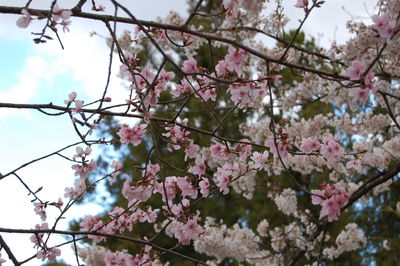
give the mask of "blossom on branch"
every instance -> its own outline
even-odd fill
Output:
[[[134,146],[138,145],[142,142],[142,138],[145,133],[146,133],[146,129],[147,125],[145,124],[140,124],[142,125],[133,126],[135,127],[131,128],[127,126],[121,126],[120,129],[117,133],[117,134],[120,138],[120,142],[123,144],[133,144]]]
[[[349,195],[344,191],[340,189],[334,185],[325,184],[322,186],[323,190],[310,190],[314,194],[312,197],[312,203],[315,205],[321,205],[322,208],[320,214],[320,219],[326,216],[328,217],[328,223],[338,219],[339,214],[340,216],[341,209],[348,201]]]
[[[16,23],[18,27],[22,28],[26,28],[28,27],[32,20],[31,14],[25,9],[22,9],[21,12],[24,16],[19,18]]]

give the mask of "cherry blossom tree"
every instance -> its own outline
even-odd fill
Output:
[[[310,15],[326,7],[322,0],[286,0],[304,14],[297,27],[289,35],[284,29],[288,21],[281,1],[256,0],[190,1],[190,9],[186,18],[172,11],[168,17],[152,21],[146,21],[134,16],[131,9],[116,0],[110,0],[105,7],[93,1],[80,0],[67,8],[62,1],[54,1],[45,9],[34,8],[35,1],[30,0],[23,6],[0,6],[0,14],[15,14],[16,28],[29,28],[32,23],[41,23],[43,30],[33,34],[33,41],[39,45],[57,41],[64,48],[63,39],[80,24],[73,19],[79,18],[102,23],[110,34],[105,38],[110,50],[110,65],[106,84],[99,92],[97,101],[87,103],[79,91],[71,91],[63,103],[28,104],[0,102],[0,108],[34,109],[46,116],[68,116],[80,141],[36,158],[7,173],[0,174],[0,181],[14,178],[29,191],[32,208],[42,222],[29,228],[0,228],[0,265],[10,262],[19,265],[37,259],[51,262],[62,256],[61,246],[73,247],[77,265],[162,265],[171,261],[205,265],[241,263],[251,265],[318,265],[337,262],[366,263],[388,257],[396,264],[396,252],[400,247],[399,230],[400,206],[399,189],[400,125],[399,60],[400,2],[396,0],[378,0],[376,11],[367,22],[350,21],[347,26],[353,37],[341,46],[335,43],[327,50],[306,43],[302,30]],[[28,178],[19,176],[20,169],[52,157],[61,155],[71,167],[71,178],[75,182],[57,199],[47,199],[36,189],[29,186]],[[71,230],[60,230],[58,221],[68,217],[70,208],[87,198],[98,184],[108,184],[122,201],[98,215],[84,215]],[[29,234],[33,248],[31,258],[18,258],[2,236],[7,234]],[[115,102],[109,92],[109,78],[117,75],[126,82],[126,102]],[[226,206],[236,197],[243,206],[230,206],[244,211],[241,217],[223,217],[218,211],[218,205]],[[97,161],[92,151],[95,146],[114,149],[114,158],[104,163]],[[135,251],[111,248],[111,241],[123,241],[135,247]],[[55,235],[65,235],[66,241],[51,246],[48,239]],[[135,158],[131,166],[118,153],[124,150]],[[59,210],[59,217],[49,221],[46,212],[51,208]],[[274,40],[277,44],[271,49],[258,40],[262,37]],[[113,73],[110,66],[115,59],[120,61],[119,73]],[[75,148],[75,155],[68,157],[62,153]],[[120,35],[116,28],[122,25],[128,28]],[[271,13],[266,12],[269,6],[275,7]],[[108,126],[108,135],[100,129]],[[142,157],[131,152],[141,150]]]

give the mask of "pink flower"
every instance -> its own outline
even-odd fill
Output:
[[[61,198],[59,198],[57,202],[56,201],[55,205],[57,208],[61,208],[63,205],[64,204]]]
[[[200,234],[204,232],[203,228],[197,224],[197,216],[192,217],[194,218],[188,220],[181,228],[178,228],[174,229],[174,235],[182,245],[189,245],[191,240],[196,240]]]
[[[223,160],[227,160],[229,152],[228,152],[227,148],[219,143],[216,143],[211,146],[210,147],[211,155],[213,159],[213,160],[218,161]]]
[[[317,205],[321,205],[322,208],[320,214],[320,219],[327,216],[329,222],[336,220],[338,220],[338,216],[340,215],[341,209],[348,201],[349,195],[345,192],[334,185],[323,185],[323,190],[310,190],[314,194],[312,197],[312,204]]]
[[[176,182],[178,186],[182,193],[182,197],[189,196],[193,199],[195,199],[197,196],[197,191],[192,185],[188,179],[187,177],[180,177],[176,179]]]
[[[353,168],[354,169],[358,172],[362,172],[362,167],[361,160],[357,159],[358,160],[353,160],[346,163],[346,168],[349,169]]]
[[[63,30],[64,34],[65,32],[69,32],[70,31],[69,27],[71,23],[71,21],[67,20],[63,20],[61,23],[61,25],[63,26]]]
[[[253,167],[257,169],[262,169],[266,166],[266,162],[268,161],[269,152],[268,151],[264,151],[263,153],[256,152],[255,151],[251,157],[254,163]]]
[[[229,90],[231,94],[231,98],[234,103],[241,109],[249,107],[252,105],[252,102],[249,95],[250,89],[250,88],[249,84],[238,86],[240,85],[234,85],[230,86]]]
[[[238,15],[239,1],[237,0],[223,0],[222,7],[227,11],[226,14],[227,17],[234,17]]]
[[[147,166],[146,171],[143,171],[142,174],[144,180],[147,181],[152,181],[157,179],[157,174],[160,170],[161,169],[159,165],[157,164],[153,164],[149,163]]]
[[[35,248],[39,248],[42,245],[43,239],[44,234],[42,233],[37,233],[39,234],[32,235],[30,238],[31,242],[35,244],[34,246]],[[35,225],[35,230],[49,230],[48,223],[44,223],[40,225],[38,224]]]
[[[34,209],[35,213],[39,215],[40,216],[42,221],[45,221],[47,217],[46,212],[46,210],[45,212],[47,206],[46,205],[46,204],[38,202],[35,202],[34,205],[35,208]]]
[[[234,71],[236,71],[237,74],[241,74],[241,65],[243,61],[244,61],[248,54],[248,52],[244,50],[240,49],[236,49],[232,47],[231,46],[228,50],[228,54],[225,56],[225,60],[227,67],[227,69],[233,72]]]
[[[132,186],[130,181],[130,177],[126,175],[126,180],[123,185],[122,192],[123,196],[130,202],[138,201],[143,202],[147,201],[151,196],[153,191],[153,186],[145,184],[134,187]]]
[[[24,16],[19,18],[16,23],[18,27],[23,28],[27,28],[30,23],[32,20],[32,18],[30,14],[26,9],[22,9],[21,12]]]
[[[300,8],[304,8],[308,6],[309,2],[308,0],[297,0],[296,6],[295,4],[294,7]]]
[[[69,99],[64,101],[64,103],[68,105],[73,102],[76,98],[77,97],[77,93],[75,92],[71,92],[69,95]]]
[[[361,75],[365,72],[366,68],[366,66],[364,62],[356,60],[357,61],[353,61],[351,66],[346,69],[344,73],[345,76],[349,77],[350,80],[359,80],[361,79]]]
[[[196,158],[194,166],[190,167],[188,171],[193,174],[196,175],[201,176],[205,174],[205,172],[206,168],[204,160],[199,154]]]
[[[72,14],[72,11],[68,10],[61,10],[58,5],[57,3],[56,3],[53,8],[53,10],[52,19],[56,21],[60,19],[62,19],[64,21],[68,20]]]
[[[79,176],[82,178],[86,178],[89,172],[95,169],[97,166],[96,162],[92,159],[89,163],[84,162],[80,164],[76,164],[71,166],[72,169],[75,170],[75,176]]]
[[[112,163],[111,167],[115,170],[114,172],[109,175],[113,178],[116,178],[121,172],[123,169],[123,165],[122,161],[118,160],[114,160]]]
[[[229,193],[229,189],[228,185],[230,184],[230,180],[232,175],[233,166],[227,163],[226,163],[222,166],[224,167],[219,167],[218,166],[217,171],[214,175],[215,182],[220,192],[225,195],[228,193]]]
[[[369,97],[369,91],[365,89],[361,88],[354,88],[350,90],[349,95],[350,96],[352,97],[353,102],[356,102],[361,104],[365,104]]]
[[[89,155],[90,155],[90,154],[92,150],[90,146],[87,146],[84,151],[83,148],[79,146],[77,147],[76,148],[76,153],[73,157],[73,159],[75,159],[79,157],[84,158]]]
[[[197,63],[197,61],[191,56],[189,56],[188,59],[183,62],[183,66],[182,69],[185,73],[193,73],[198,72]]]
[[[337,141],[337,136],[328,135],[330,136],[324,136],[324,142],[320,147],[320,151],[321,155],[329,161],[337,161],[342,154],[343,154],[343,150],[339,143]]]
[[[80,112],[83,106],[83,104],[84,102],[79,100],[75,100],[75,107],[76,108],[72,109],[72,111],[77,113]]]
[[[123,144],[132,144],[135,146],[141,143],[143,135],[146,133],[146,129],[147,125],[146,124],[142,124],[131,128],[130,128],[126,126],[121,126],[120,130],[116,134],[120,136],[120,142]]]
[[[187,158],[195,158],[198,153],[200,149],[200,146],[196,144],[193,143],[193,139],[185,150],[185,160],[186,162]]]
[[[114,160],[112,163],[111,167],[117,171],[122,171],[123,169],[123,165],[122,161],[118,160]]]
[[[183,215],[184,213],[183,209],[182,208],[182,204],[171,204],[173,205],[169,208],[171,208],[171,212],[176,216],[179,217]]]
[[[54,248],[46,248],[42,250],[37,253],[36,258],[40,259],[43,261],[47,259],[51,262],[53,262],[55,261],[57,257],[61,255],[61,250],[57,248],[53,247]]]
[[[364,80],[364,85],[365,89],[366,89],[373,93],[376,93],[377,89],[378,90],[375,86],[375,73],[373,72],[369,72],[365,75]]]
[[[305,153],[310,153],[319,149],[320,145],[320,143],[315,139],[311,138],[307,138],[302,140],[302,143],[299,149]]]
[[[373,25],[372,26],[373,29],[377,31],[381,38],[390,38],[393,34],[396,27],[396,21],[394,20],[390,20],[390,18],[385,14],[381,15],[383,16],[374,15],[372,18],[372,19],[375,24]]]
[[[203,177],[202,179],[203,180],[199,182],[200,192],[202,195],[202,197],[207,198],[209,194],[209,188],[210,184],[208,179]]]
[[[279,140],[277,140],[277,144],[278,148],[276,147],[275,142],[272,138],[272,140],[267,140],[264,145],[270,148],[270,152],[275,156],[278,156],[278,151],[279,149],[279,154],[282,158],[286,158],[288,156],[287,147],[288,149],[288,144],[283,142]]]
[[[95,231],[99,229],[103,226],[103,222],[101,220],[99,216],[85,216],[79,225],[83,231]]]
[[[65,188],[65,192],[64,197],[66,198],[75,199],[85,191],[86,189],[85,179],[79,179],[75,181],[74,188]]]
[[[247,144],[246,144],[241,143],[236,146],[235,151],[239,156],[239,160],[241,161],[245,161],[251,155],[252,147],[251,145]],[[246,139],[242,139],[239,141],[247,142],[247,140]]]
[[[206,102],[211,99],[211,101],[216,101],[216,97],[217,95],[215,87],[210,89],[202,89],[198,91],[198,93],[201,97]]]
[[[215,69],[217,76],[225,76],[228,72],[228,68],[227,68],[228,66],[225,60],[220,60],[216,66],[215,65]]]

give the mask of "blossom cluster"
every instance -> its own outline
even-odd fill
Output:
[[[310,190],[314,194],[312,197],[312,203],[316,205],[321,205],[322,208],[320,214],[320,218],[327,216],[329,222],[336,220],[338,220],[338,216],[340,215],[341,209],[348,201],[349,195],[345,192],[334,185],[325,184],[322,186],[323,190]]]

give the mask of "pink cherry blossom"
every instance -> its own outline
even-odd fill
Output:
[[[182,206],[182,204],[170,204],[171,206],[170,208],[172,213],[176,216],[179,217],[183,215],[184,213]]]
[[[210,184],[208,179],[204,177],[203,177],[201,181],[199,182],[200,192],[202,195],[202,197],[207,198],[209,194],[209,190]]]
[[[56,201],[55,205],[57,208],[61,208],[63,205],[64,204],[61,198],[59,198],[57,202]]]
[[[249,83],[244,85],[234,85],[230,86],[229,90],[232,96],[231,97],[232,101],[237,105],[238,105],[238,108],[243,109],[251,106],[252,102],[249,95],[250,89]]]
[[[197,63],[197,61],[191,56],[189,56],[188,59],[183,62],[183,65],[182,70],[186,73],[193,73],[198,72]]]
[[[248,144],[241,143],[236,146],[235,151],[239,156],[239,160],[241,161],[245,161],[251,154],[252,150],[252,146]],[[240,141],[244,142],[248,142],[248,140],[246,139],[241,139]]]
[[[74,170],[75,170],[75,176],[79,176],[82,178],[86,178],[89,172],[93,171],[96,167],[97,169],[97,164],[93,159],[88,163],[84,162],[80,164],[75,164],[70,167]]]
[[[270,148],[270,152],[275,156],[278,156],[278,151],[279,149],[279,154],[282,158],[286,158],[288,155],[288,150],[287,152],[288,144],[279,140],[277,140],[277,146],[275,145],[275,141],[272,139],[265,141],[265,146],[269,147]],[[278,149],[277,147],[278,145]]]
[[[56,258],[61,255],[61,250],[58,248],[55,247],[51,248],[46,248],[42,250],[37,253],[36,258],[40,259],[43,261],[47,259],[48,259],[48,261],[52,262],[56,261]]]
[[[197,156],[195,160],[195,165],[189,168],[189,172],[195,175],[201,176],[205,174],[206,167],[205,164],[204,158],[200,157],[202,156]]]
[[[255,151],[251,157],[254,163],[253,167],[257,169],[262,169],[266,166],[266,162],[268,161],[269,152],[268,151],[264,151],[263,153],[256,152]]]
[[[194,188],[190,182],[187,177],[180,177],[176,179],[176,182],[178,186],[182,193],[182,197],[189,196],[193,199],[197,198],[197,190]]]
[[[46,213],[45,209],[46,210],[47,205],[43,203],[39,202],[35,202],[33,203],[35,208],[34,207],[34,212],[39,215],[42,221],[45,221],[47,217]]]
[[[66,198],[75,199],[86,191],[86,186],[85,179],[77,179],[74,184],[74,188],[65,188],[65,192],[64,197]]]
[[[334,185],[323,185],[323,190],[310,190],[314,194],[312,197],[312,203],[315,205],[321,205],[322,208],[320,214],[320,219],[327,216],[329,222],[336,220],[338,220],[338,216],[340,215],[341,209],[348,201],[349,195],[345,192]]]
[[[355,160],[353,160],[346,163],[346,168],[349,169],[354,169],[358,172],[361,173],[362,171],[362,165],[361,160],[357,159]]]
[[[143,178],[146,182],[153,181],[157,179],[157,175],[161,168],[159,164],[153,164],[150,162],[149,162],[146,168],[146,170],[142,172],[142,176]]]
[[[396,21],[389,18],[387,14],[384,14],[380,16],[376,15],[372,16],[372,19],[375,24],[371,26],[373,29],[377,31],[381,38],[390,38],[393,34],[395,30],[396,26]]]
[[[361,104],[365,104],[369,97],[369,91],[365,89],[361,88],[352,88],[349,93],[349,97],[350,95],[352,97],[352,101]]]
[[[320,144],[316,139],[312,138],[307,138],[302,140],[302,143],[300,147],[300,150],[306,153],[311,153],[318,150],[320,146]]]
[[[174,235],[178,240],[180,244],[185,245],[189,245],[191,240],[196,240],[201,233],[203,233],[204,229],[200,226],[197,223],[197,216],[194,216],[194,217],[190,219],[180,228],[176,228],[174,231]]]
[[[191,90],[191,86],[188,80],[185,79],[181,81],[181,84],[176,84],[173,90],[171,90],[171,94],[175,95],[173,96],[178,96],[186,92],[189,92]]]
[[[226,15],[228,17],[236,17],[238,14],[239,8],[238,10],[239,5],[239,1],[237,0],[223,0],[223,1],[222,5],[225,10],[227,10]]]
[[[129,126],[121,126],[120,130],[117,133],[118,136],[120,136],[120,140],[122,144],[132,144],[135,146],[139,145],[142,141],[142,137],[146,132],[145,128],[146,130],[147,125],[146,124],[143,124],[135,126],[132,128],[127,127]]]
[[[130,202],[138,201],[140,202],[144,202],[148,200],[151,196],[153,192],[153,188],[151,185],[145,184],[140,184],[136,186],[132,186],[129,176],[125,175],[126,180],[123,185],[122,191],[122,195]]]
[[[229,193],[229,188],[228,186],[230,183],[232,175],[232,171],[234,168],[231,164],[227,163],[226,163],[222,166],[224,167],[219,167],[218,166],[216,174],[215,172],[214,175],[215,182],[220,192],[225,195]]]
[[[248,52],[241,49],[236,49],[232,47],[231,46],[228,50],[228,54],[225,56],[225,60],[227,67],[227,69],[233,72],[235,71],[239,76],[241,73],[241,65],[242,63],[246,58],[248,54]]]
[[[44,234],[42,233],[37,233],[39,234],[35,234],[30,237],[31,242],[35,244],[34,247],[36,248],[40,248],[38,247],[42,246],[43,238]],[[49,230],[48,223],[44,223],[40,225],[38,224],[35,225],[35,230]]]
[[[86,156],[90,155],[90,154],[92,151],[91,147],[89,146],[86,147],[84,151],[83,148],[79,146],[77,147],[76,148],[76,154],[72,157],[75,159],[80,157],[84,159]]]
[[[198,93],[205,102],[209,101],[207,100],[216,101],[216,97],[217,95],[215,87],[210,89],[203,89],[198,91]]]
[[[196,144],[193,143],[193,139],[185,150],[185,160],[186,162],[187,158],[195,158],[198,153],[200,149],[200,146]]]
[[[225,76],[228,72],[228,65],[225,60],[220,60],[216,66],[215,65],[215,69],[217,76]]]
[[[227,160],[228,158],[229,153],[226,147],[219,143],[216,143],[212,145],[211,144],[210,149],[212,158],[217,161],[222,160]]]
[[[64,10],[60,9],[57,3],[56,3],[53,8],[53,10],[52,19],[56,21],[60,19],[62,19],[64,21],[68,20],[72,14],[72,11],[68,10]]]
[[[85,216],[81,222],[79,224],[83,231],[93,231],[97,230],[102,227],[103,223],[100,218],[99,216]]]
[[[123,169],[123,162],[119,160],[114,160],[112,163],[111,167],[117,171],[122,171]]]
[[[30,14],[26,9],[22,9],[21,12],[24,16],[19,18],[16,23],[18,27],[23,28],[27,28],[32,20],[32,18]]]
[[[77,97],[77,93],[75,92],[71,92],[69,95],[69,99],[64,101],[64,103],[68,105],[73,102],[76,98]]]
[[[320,151],[321,155],[325,157],[328,161],[337,161],[343,153],[343,149],[337,141],[337,136],[328,135],[330,136],[324,136],[324,142],[320,147]]]
[[[69,27],[71,23],[71,21],[65,20],[64,20],[59,24],[61,24],[63,28],[63,32],[66,33],[64,32],[68,32],[70,31]]]
[[[344,73],[345,76],[349,77],[350,80],[359,80],[361,79],[361,75],[365,72],[366,68],[366,66],[364,62],[362,61],[357,60],[353,61],[351,66],[346,69]]]
[[[308,6],[309,2],[308,0],[297,0],[296,6],[295,4],[294,7],[300,8],[304,8]]]
[[[81,112],[81,110],[83,106],[84,102],[80,100],[76,100],[74,101],[75,103],[75,108],[72,109],[72,111],[76,113]]]

